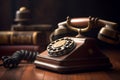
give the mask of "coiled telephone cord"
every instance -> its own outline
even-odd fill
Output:
[[[5,67],[6,68],[10,68],[8,69],[15,68],[16,68],[21,61],[22,60],[27,60],[29,62],[33,62],[38,54],[40,53],[38,52],[34,52],[26,50],[19,50],[21,51],[16,51],[15,54],[14,52],[12,56],[2,56],[2,60],[3,64],[0,65]]]

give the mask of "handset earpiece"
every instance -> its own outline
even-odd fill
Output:
[[[98,34],[98,39],[111,44],[119,44],[120,34],[119,32],[113,29],[110,25],[106,24],[105,27],[101,28],[100,32]]]
[[[52,32],[50,36],[50,40],[51,42],[57,39],[64,37],[67,33],[67,28],[65,27],[65,23],[63,22],[59,23],[58,24],[58,28],[57,28]]]
[[[107,43],[112,44],[119,44],[120,40],[119,41],[120,37],[120,33],[116,30],[117,24],[111,25],[113,24],[106,24],[105,27],[101,28],[101,29],[98,34],[98,39]]]

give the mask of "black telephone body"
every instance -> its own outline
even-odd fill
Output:
[[[61,38],[54,41],[50,43],[45,51],[38,55],[37,56],[35,62],[34,60],[34,64],[37,66],[35,67],[47,69],[53,71],[63,73],[77,71],[83,71],[92,70],[107,69],[112,67],[112,66],[108,58],[109,57],[107,57],[103,54],[102,53],[96,45],[96,40],[92,38],[83,38],[67,37],[63,37],[65,38]]]

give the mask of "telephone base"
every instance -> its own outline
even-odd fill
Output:
[[[77,65],[72,64],[70,65],[59,65],[58,63],[58,65],[51,63],[43,61],[36,60],[35,63],[37,68],[41,68],[46,69],[48,70],[57,72],[62,73],[74,72],[78,72],[79,70],[79,72],[90,71],[105,70],[111,69],[110,68],[112,65],[108,62],[107,61],[105,58],[106,62],[102,63],[99,63],[100,58],[99,60],[96,61],[95,59],[96,63],[94,65],[93,61],[94,60],[88,60],[90,61],[86,60],[80,60],[83,62],[88,62],[86,63],[85,63]],[[89,64],[92,62],[93,64]],[[80,62],[79,59],[78,62]],[[66,64],[68,63],[67,61]],[[73,61],[72,63],[74,63]]]
[[[47,52],[47,50],[46,50],[40,54],[38,55],[37,56],[37,57],[34,63],[36,66],[36,67],[40,68],[38,67],[42,68],[58,72],[63,73],[67,72],[80,71],[96,70],[105,69],[107,69],[112,67],[112,65],[109,60],[109,58],[102,53],[96,46],[95,41],[94,39],[85,39],[81,41],[79,41],[74,38],[74,40],[77,44],[76,48],[71,52],[70,53],[60,57],[50,57]]]

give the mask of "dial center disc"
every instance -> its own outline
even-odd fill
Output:
[[[59,41],[54,44],[53,45],[54,48],[60,47],[64,45],[65,45],[66,41],[67,40],[63,40]]]

